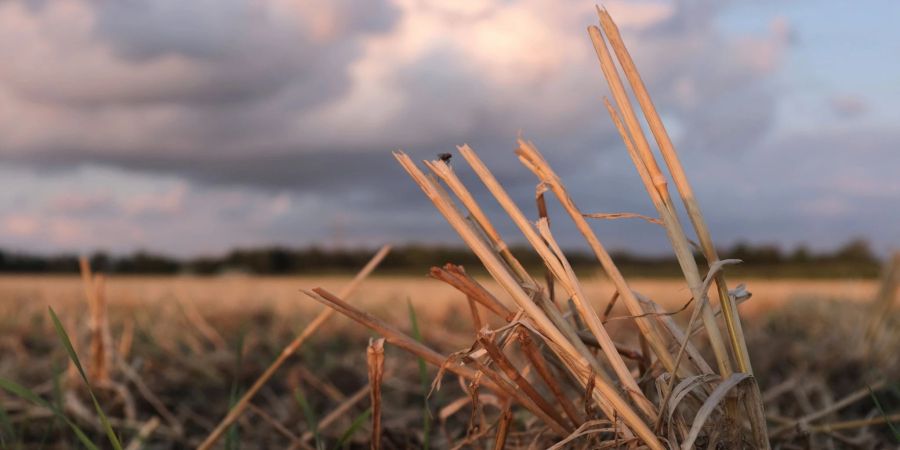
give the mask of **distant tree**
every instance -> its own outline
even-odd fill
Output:
[[[268,247],[236,249],[221,257],[208,257],[183,260],[142,251],[123,256],[112,256],[100,251],[90,257],[94,270],[112,273],[129,273],[168,274],[183,272],[199,274],[213,274],[235,271],[258,274],[288,274],[299,273],[354,272],[366,263],[374,250],[366,248],[323,249],[319,247],[294,248],[273,246]],[[877,276],[881,262],[874,254],[868,242],[862,239],[854,239],[832,253],[814,253],[803,244],[786,254],[775,244],[756,245],[741,241],[720,252],[722,258],[737,258],[746,262],[730,270],[763,276],[869,277]],[[395,247],[380,266],[380,271],[424,274],[429,267],[452,263],[462,265],[472,272],[484,271],[483,266],[471,251],[460,246],[438,246],[419,244],[410,244]],[[8,273],[78,273],[78,258],[74,255],[46,256],[0,251],[0,271]],[[680,272],[674,257],[669,253],[650,256],[614,250],[613,259],[623,272],[651,276],[677,276]],[[529,247],[517,245],[510,248],[520,263],[535,275],[544,274],[544,261]],[[582,250],[566,250],[566,257],[576,270],[597,270],[599,265],[593,254]]]
[[[849,242],[840,248],[835,253],[835,259],[861,263],[871,263],[879,261],[873,253],[868,242],[864,239],[858,238]]]
[[[779,263],[783,261],[783,256],[779,247],[775,245],[771,244],[758,245],[754,246],[742,241],[738,241],[730,250],[726,252],[727,258],[733,258],[742,260],[745,265],[770,265]]]
[[[93,254],[89,259],[90,266],[94,272],[110,272],[113,268],[113,262],[111,257],[106,253],[101,251]]]
[[[813,257],[808,247],[804,244],[799,244],[794,250],[788,258],[790,262],[799,264],[806,263],[810,262]]]
[[[177,273],[181,266],[179,262],[171,258],[153,254],[143,251],[139,251],[129,257],[120,259],[114,264],[115,272],[126,273],[166,274]]]

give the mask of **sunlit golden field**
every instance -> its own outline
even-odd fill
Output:
[[[334,293],[351,280],[352,276],[270,277],[234,275],[218,277],[113,277],[105,282],[111,316],[120,318],[133,317],[137,323],[162,319],[169,321],[187,320],[183,309],[198,310],[209,320],[237,326],[257,315],[273,315],[290,319],[299,330],[323,307],[301,293],[301,289],[322,287]],[[427,326],[422,331],[423,337],[466,344],[470,335],[454,336],[461,326],[467,326],[468,307],[464,297],[450,286],[424,276],[370,277],[350,299],[363,310],[373,312],[390,323],[408,323],[406,301],[411,301],[423,323],[447,325],[443,327]],[[796,301],[813,299],[821,302],[835,300],[864,303],[872,300],[877,288],[877,280],[859,280],[847,279],[825,280],[751,279],[735,280],[734,284],[744,283],[753,296],[740,307],[743,316],[754,320]],[[0,276],[0,306],[6,318],[45,314],[48,306],[54,308],[64,320],[85,322],[87,305],[81,279],[77,277],[37,276]],[[630,280],[631,288],[653,299],[670,311],[677,311],[690,300],[690,292],[682,279],[641,279]],[[604,309],[614,292],[614,285],[599,277],[585,278],[585,291],[599,310]],[[358,328],[344,317],[334,317],[319,334],[325,336]],[[480,276],[479,281],[500,299],[505,299],[495,280]],[[624,310],[617,304],[614,311],[624,315]]]
[[[212,317],[267,311],[297,315],[301,319],[321,309],[319,305],[300,293],[300,289],[323,287],[335,293],[350,280],[352,276],[268,277],[235,275],[218,277],[151,277],[113,277],[105,281],[111,310],[129,309],[140,315],[177,308],[178,302],[189,302]],[[366,310],[391,309],[410,300],[423,318],[439,320],[454,311],[461,310],[465,305],[461,294],[445,284],[422,275],[397,277],[373,276],[352,296],[353,302]],[[872,299],[877,287],[877,280],[836,279],[832,280],[754,279],[734,279],[732,285],[743,283],[754,296],[740,307],[743,315],[755,316],[798,299],[829,299],[867,302]],[[39,311],[51,306],[62,312],[85,308],[84,290],[80,278],[73,276],[2,276],[0,280],[0,296],[4,313],[8,315],[20,314],[24,311]],[[690,299],[690,292],[682,279],[637,279],[628,280],[632,288],[670,309],[677,309]],[[599,277],[585,277],[584,282],[586,293],[598,307],[604,307],[615,290],[611,283]],[[478,280],[501,299],[500,290],[492,279],[485,277]],[[399,316],[406,317],[404,309]]]
[[[336,293],[351,277],[261,277],[236,275],[217,277],[113,277],[104,281],[113,345],[117,361],[108,386],[93,386],[116,428],[128,439],[153,420],[146,448],[186,448],[199,445],[226,413],[237,395],[249,387],[288,343],[323,309],[299,291],[321,286]],[[871,280],[783,280],[742,279],[754,296],[740,306],[770,419],[785,421],[815,411],[870,384],[896,380],[896,361],[882,354],[874,359],[854,350],[878,281]],[[252,406],[222,440],[227,448],[314,448],[315,436],[295,396],[303,391],[317,417],[322,442],[335,443],[370,404],[366,384],[366,342],[373,334],[337,313],[275,375],[252,401]],[[9,276],[0,278],[0,376],[26,386],[47,399],[59,394],[61,407],[99,443],[103,440],[81,382],[71,368],[49,319],[48,307],[54,308],[88,368],[88,305],[81,280],[77,277]],[[366,279],[348,301],[411,334],[407,300],[413,304],[425,343],[445,355],[468,348],[474,335],[465,298],[449,287],[425,276],[374,276]],[[413,448],[423,445],[422,389],[414,358],[387,343],[383,421],[386,448]],[[471,409],[456,380],[445,376],[443,387],[428,399],[434,419],[430,442],[441,449],[459,441]],[[22,449],[44,439],[63,447],[76,446],[74,437],[46,411],[6,395],[4,404]],[[683,281],[672,279],[633,279],[631,288],[656,300],[669,311],[677,311],[691,298]],[[603,278],[584,278],[587,295],[601,312],[613,294],[612,285]],[[825,423],[874,415],[871,400],[864,398],[826,417]],[[535,438],[528,421],[514,424],[508,443],[525,446]],[[855,437],[861,442],[886,442],[888,429],[876,426]],[[362,448],[368,436],[367,423],[343,442]],[[773,442],[815,442],[804,434],[791,431]],[[625,335],[628,320],[609,320],[610,333]],[[508,301],[491,279],[478,279],[502,301]],[[683,324],[691,308],[675,316]],[[428,383],[438,372],[429,366]],[[611,317],[625,314],[617,305]],[[896,332],[886,342],[896,345]],[[69,387],[55,392],[55,384]],[[484,407],[492,408],[489,395]]]

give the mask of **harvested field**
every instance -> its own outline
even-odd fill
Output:
[[[236,275],[219,277],[161,277],[145,276],[108,278],[106,285],[112,311],[135,309],[150,311],[177,308],[177,301],[189,302],[205,313],[214,316],[231,316],[266,311],[309,317],[321,307],[300,293],[300,289],[321,287],[335,292],[352,280],[351,276],[325,276],[265,277]],[[797,300],[808,299],[868,302],[875,296],[878,280],[734,279],[735,284],[745,284],[754,297],[741,307],[742,314],[754,317]],[[419,277],[374,276],[368,279],[363,290],[354,295],[354,302],[366,310],[390,312],[398,303],[405,304],[407,298],[419,309],[422,319],[439,321],[461,307],[458,290],[423,275]],[[62,315],[75,307],[76,311],[84,307],[84,290],[80,278],[69,276],[0,276],[0,305],[7,317],[30,313],[45,313],[47,306],[52,306]],[[677,309],[690,299],[690,293],[683,279],[630,279],[633,289],[651,298],[668,309]],[[615,291],[613,285],[601,277],[584,278],[585,293],[602,308]],[[478,277],[479,282],[498,295],[501,291],[492,279]],[[405,310],[386,318],[394,320],[406,318]]]
[[[145,448],[186,448],[198,445],[227,411],[234,394],[247,389],[279,352],[322,308],[298,291],[318,286],[337,291],[350,277],[263,277],[235,276],[212,278],[176,277],[109,278],[106,288],[113,345],[133,370],[113,369],[111,377],[127,391],[127,404],[116,393],[94,386],[122,436],[129,438],[156,416],[160,423],[147,437]],[[869,385],[880,386],[898,378],[897,360],[882,354],[879,361],[852,350],[860,320],[864,322],[877,282],[846,280],[775,280],[743,279],[754,296],[740,307],[746,318],[750,349],[771,417],[783,422],[812,413]],[[300,388],[318,417],[323,441],[333,445],[370,403],[366,386],[366,341],[371,335],[344,318],[336,316],[278,371],[225,440],[236,448],[283,448],[306,435],[308,445],[314,445],[309,425],[293,393]],[[54,380],[78,395],[62,394],[63,406],[97,443],[103,440],[80,381],[72,377],[62,345],[54,333],[46,307],[54,307],[84,359],[88,353],[89,315],[81,280],[75,277],[19,276],[0,278],[0,307],[5,318],[0,333],[0,377],[23,384],[46,398],[54,399]],[[423,277],[373,277],[366,280],[350,302],[410,332],[406,301],[413,303],[425,342],[445,355],[466,348],[472,337],[465,297],[437,281]],[[415,360],[388,343],[386,347],[383,424],[385,448],[409,448],[423,445],[422,390]],[[772,442],[817,448],[839,435],[839,443],[891,445],[890,428],[878,424],[821,434],[825,425],[863,418],[878,420],[879,414],[870,397],[865,396],[843,409],[825,415],[804,427],[820,427],[810,435],[803,428],[791,429]],[[3,402],[15,435],[5,435],[5,446],[27,448],[47,441],[49,449],[77,446],[74,436],[51,414],[4,393]],[[459,403],[466,395],[449,376],[428,402],[435,419],[430,445],[442,449],[462,440],[471,407]],[[665,308],[678,309],[689,296],[683,283],[675,280],[634,279],[634,289],[660,299]],[[584,287],[602,310],[612,291],[607,280],[591,279]],[[534,437],[527,420],[513,422],[509,446],[526,446]],[[877,391],[885,409],[900,407],[900,396],[888,386]],[[368,421],[346,442],[360,449],[368,439]],[[349,398],[355,401],[334,421],[320,422]],[[896,330],[884,345],[898,346]],[[157,408],[161,404],[171,415],[171,422]],[[428,381],[437,374],[435,368],[428,368]],[[625,313],[616,307],[612,317]],[[490,291],[497,288],[485,280]]]

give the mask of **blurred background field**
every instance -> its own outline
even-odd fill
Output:
[[[146,439],[146,448],[184,448],[196,446],[293,337],[323,308],[298,291],[320,286],[335,292],[350,280],[350,276],[258,276],[233,274],[213,277],[181,276],[109,276],[104,281],[113,346],[129,369],[115,368],[113,378],[122,388],[94,387],[121,436],[132,439],[151,420],[160,420]],[[898,334],[896,317],[887,321],[891,330],[880,344],[886,351],[874,354],[864,351],[860,331],[869,317],[878,281],[870,279],[734,279],[733,283],[745,283],[753,298],[741,305],[753,359],[771,418],[787,421],[827,406],[872,384],[884,409],[895,410],[900,404],[900,392],[896,390]],[[311,406],[323,441],[333,445],[369,407],[365,347],[372,334],[343,317],[335,316],[294,355],[253,400],[253,405],[222,440],[224,448],[316,448],[311,426],[295,395],[300,391]],[[83,360],[87,358],[89,314],[82,281],[78,277],[53,275],[0,276],[0,376],[17,382],[58,403],[99,443],[102,435],[80,380],[75,378],[48,316],[48,305],[57,312]],[[446,285],[423,276],[375,275],[365,280],[349,302],[411,333],[407,302],[413,306],[425,342],[444,354],[467,348],[473,332],[465,299]],[[387,344],[384,392],[384,448],[413,448],[423,445],[422,407],[423,391],[414,359]],[[5,410],[4,444],[10,448],[77,448],[74,435],[47,411],[5,394],[0,394]],[[441,449],[460,440],[470,406],[463,405],[467,394],[446,375],[444,387],[428,399],[434,422],[430,441]],[[635,290],[652,297],[670,311],[679,310],[691,296],[682,280],[637,278],[630,282]],[[859,448],[892,443],[891,429],[882,424],[831,433]],[[827,415],[820,423],[879,417],[879,410],[868,393],[849,406]],[[584,277],[586,293],[602,311],[614,290],[603,277]],[[826,442],[798,428],[772,438],[786,449]],[[525,446],[535,437],[523,422],[510,433],[510,444]],[[368,435],[368,421],[345,442],[363,449]],[[608,323],[612,334],[631,325],[613,320]],[[490,291],[501,294],[491,279],[478,277]],[[612,318],[625,313],[616,306]],[[428,382],[437,372],[429,366]],[[688,312],[675,317],[684,323]]]
[[[213,318],[235,316],[265,311],[295,315],[299,327],[321,307],[300,293],[301,288],[323,287],[334,292],[353,278],[346,275],[306,276],[259,276],[235,274],[215,277],[180,276],[112,276],[105,282],[112,314],[131,312],[139,317],[149,318],[175,310],[186,303]],[[734,277],[734,284],[745,283],[754,297],[741,307],[742,314],[755,317],[797,300],[816,299],[821,301],[838,300],[860,303],[869,302],[875,296],[878,279],[775,279]],[[465,306],[460,300],[460,294],[448,286],[425,276],[390,275],[370,277],[361,291],[354,295],[354,303],[366,310],[373,309],[391,311],[408,300],[421,310],[420,314],[434,324]],[[71,310],[77,313],[85,307],[84,289],[80,278],[74,276],[44,275],[0,275],[0,306],[7,318],[20,317],[24,314],[44,314],[48,305],[62,314]],[[634,278],[630,282],[634,289],[654,299],[669,310],[678,309],[691,298],[690,292],[683,280],[660,278]],[[584,277],[586,294],[597,301],[597,308],[603,308],[614,292],[612,284],[600,276]],[[494,281],[486,277],[477,278],[502,300],[501,292]],[[390,319],[402,319],[406,313],[401,307],[399,316]]]

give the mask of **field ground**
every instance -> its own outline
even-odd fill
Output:
[[[150,311],[175,307],[177,300],[193,303],[206,314],[215,316],[264,310],[295,314],[312,314],[322,307],[301,293],[300,289],[325,288],[335,293],[350,280],[351,276],[281,277],[234,276],[218,277],[116,277],[106,280],[110,308],[138,308]],[[373,276],[352,296],[353,303],[367,310],[385,308],[390,310],[398,304],[405,305],[407,298],[418,308],[423,319],[440,321],[448,312],[465,306],[460,294],[449,286],[424,276],[418,277]],[[877,280],[859,279],[808,280],[796,279],[735,279],[732,284],[745,284],[753,296],[740,310],[751,317],[798,299],[870,301],[877,290]],[[72,276],[1,276],[0,281],[0,309],[16,311],[20,308],[36,308],[42,310],[51,305],[61,313],[72,307],[81,308],[85,305],[81,278]],[[668,279],[638,279],[628,280],[632,288],[671,310],[676,309],[691,298],[684,280]],[[585,292],[600,307],[604,306],[614,292],[613,285],[604,278],[585,278]],[[480,282],[495,294],[501,293],[495,282],[488,278],[480,278]],[[405,308],[400,308],[401,317],[405,317]]]
[[[322,307],[299,291],[321,286],[336,293],[351,277],[234,277],[116,277],[105,281],[112,340],[130,369],[113,370],[113,377],[125,390],[99,387],[99,394],[126,441],[152,416],[161,416],[162,422],[147,439],[147,448],[183,448],[197,445],[224,415],[238,394],[247,388]],[[750,279],[731,281],[746,284],[753,297],[741,306],[749,336],[751,351],[774,428],[786,420],[814,412],[870,384],[897,385],[900,344],[896,327],[876,344],[877,352],[861,351],[859,331],[867,317],[866,303],[874,297],[878,282],[869,280],[783,280]],[[232,448],[282,448],[292,443],[303,449],[315,438],[294,394],[304,391],[320,421],[355,393],[359,401],[335,420],[321,426],[322,440],[333,443],[367,407],[366,384],[365,345],[372,333],[336,314],[274,377],[254,400],[254,408],[222,442]],[[66,368],[67,358],[48,318],[48,305],[57,312],[83,360],[87,358],[88,309],[81,280],[76,277],[36,276],[0,276],[0,377],[12,380],[61,405],[100,443],[102,435],[91,420],[84,389]],[[407,299],[413,304],[425,342],[444,354],[467,348],[473,337],[466,300],[455,290],[429,278],[375,276],[366,280],[348,301],[407,332],[410,328]],[[414,358],[387,345],[384,424],[388,448],[418,447],[423,441],[422,392]],[[46,442],[48,448],[68,448],[77,442],[64,425],[47,412],[4,393],[0,395],[7,416],[3,425],[4,448]],[[453,378],[445,377],[445,386],[429,399],[435,423],[430,442],[443,449],[464,437],[470,407],[457,406],[466,395]],[[793,429],[783,432],[781,448],[816,448],[820,445],[888,445],[892,438],[887,425],[818,434]],[[631,279],[631,287],[674,312],[689,300],[689,291],[682,280]],[[825,423],[879,415],[866,395],[852,405],[818,420]],[[599,277],[586,281],[586,294],[602,309],[613,294],[613,285]],[[528,444],[534,437],[524,422],[510,435],[513,443]],[[900,391],[880,392],[884,408],[900,409]],[[350,441],[363,446],[368,432],[365,424]],[[500,295],[497,285],[485,279],[485,287]],[[629,321],[610,322],[612,333]],[[437,372],[429,368],[429,381]],[[687,311],[676,318],[686,321]]]

